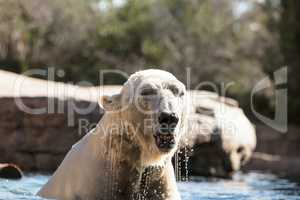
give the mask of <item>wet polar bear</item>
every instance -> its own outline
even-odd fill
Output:
[[[120,93],[112,96],[103,96],[100,103],[106,111],[97,127],[88,134],[72,147],[60,166],[49,181],[38,193],[41,197],[64,200],[109,200],[113,199],[120,200],[139,199],[176,200],[180,199],[176,184],[171,158],[176,150],[181,136],[185,130],[186,120],[186,90],[184,85],[171,74],[165,71],[151,69],[134,73],[124,85]]]

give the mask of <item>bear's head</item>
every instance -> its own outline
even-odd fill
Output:
[[[147,70],[137,72],[130,76],[128,80],[124,85],[120,93],[112,96],[104,96],[102,99],[102,105],[107,112],[112,112],[119,113],[115,116],[120,116],[122,122],[127,128],[126,134],[130,135],[138,143],[145,158],[151,160],[158,159],[163,155],[172,155],[176,150],[181,136],[185,130],[187,109],[186,102],[186,91],[185,86],[170,73],[162,70],[149,69]]]

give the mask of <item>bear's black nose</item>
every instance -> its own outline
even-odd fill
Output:
[[[172,133],[177,125],[179,120],[178,116],[174,113],[165,112],[161,112],[158,118],[159,123],[161,126],[162,133],[163,132],[167,132]]]

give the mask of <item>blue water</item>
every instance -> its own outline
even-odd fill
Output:
[[[254,173],[242,174],[240,173],[235,176],[233,180],[208,179],[204,178],[194,178],[188,183],[184,182],[178,183],[179,189],[183,200],[237,200],[293,200],[300,199],[300,186],[297,184],[285,179],[278,178],[275,176],[268,174]],[[44,183],[48,180],[49,176],[37,175],[29,175],[18,181],[0,179],[0,200],[36,200],[41,199],[34,195]]]

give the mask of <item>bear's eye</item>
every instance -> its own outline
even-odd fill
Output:
[[[183,97],[185,94],[184,90],[183,92],[182,90],[179,94],[180,97]]]
[[[178,87],[177,87],[174,85],[169,85],[168,88],[176,97],[179,93],[179,91]]]
[[[143,96],[157,95],[155,94],[157,94],[157,90],[153,88],[145,88],[147,89],[143,89],[140,94]]]

